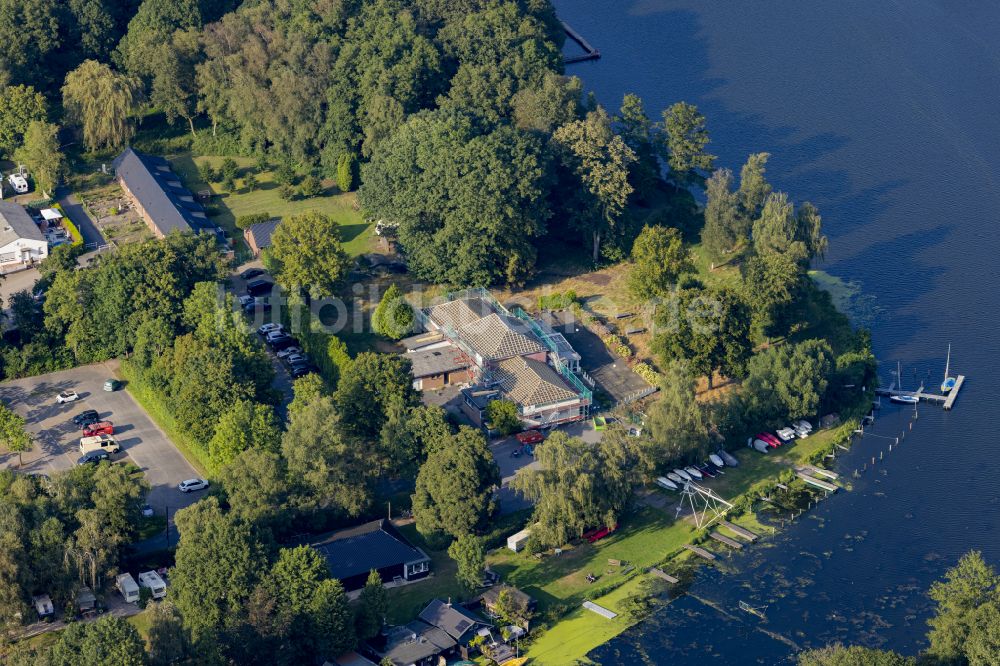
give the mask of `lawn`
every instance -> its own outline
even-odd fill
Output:
[[[258,185],[252,192],[243,187],[242,176],[252,169],[256,171],[255,160],[248,158],[233,158],[239,166],[238,187],[234,192],[224,192],[219,183],[205,183],[198,172],[198,165],[206,161],[217,169],[225,158],[218,156],[194,156],[189,152],[168,156],[170,161],[188,188],[195,192],[208,189],[215,195],[209,205],[220,213],[213,218],[235,239],[242,239],[242,232],[236,229],[235,222],[238,217],[250,214],[266,213],[273,217],[281,218],[308,211],[318,211],[331,217],[340,224],[342,239],[346,251],[353,257],[371,251],[373,247],[373,235],[358,209],[355,193],[341,193],[331,181],[323,181],[324,191],[319,197],[303,198],[299,195],[289,202],[279,197],[279,189],[272,171],[257,172]]]
[[[455,579],[457,565],[450,559],[445,551],[436,551],[429,548],[426,542],[412,523],[398,528],[405,538],[425,552],[432,560],[431,570],[432,576],[422,581],[408,585],[389,589],[389,609],[387,619],[389,624],[402,625],[414,619],[430,600],[437,598],[445,600],[452,599],[457,600],[465,597],[465,592]]]

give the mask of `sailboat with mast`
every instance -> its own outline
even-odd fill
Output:
[[[914,405],[919,402],[919,398],[915,395],[908,393],[903,393],[902,382],[901,366],[899,362],[897,362],[897,371],[896,375],[898,385],[895,389],[900,392],[894,392],[890,397],[891,402],[908,405]]]
[[[944,375],[944,379],[941,385],[941,390],[944,394],[950,392],[954,387],[956,383],[956,378],[949,376],[950,368],[950,358],[951,344],[949,343],[945,370]]]

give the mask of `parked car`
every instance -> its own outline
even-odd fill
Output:
[[[274,287],[274,283],[266,280],[255,280],[247,283],[246,293],[251,296],[262,296],[270,293]]]
[[[108,421],[99,421],[87,425],[83,428],[82,437],[90,437],[102,435],[114,435],[114,427],[112,422]]]
[[[291,336],[285,336],[274,340],[268,343],[271,348],[274,352],[279,352],[289,348],[297,347],[299,343],[297,339]]]
[[[77,462],[78,465],[93,464],[97,464],[103,461],[111,461],[110,455],[107,451],[99,450],[97,451],[92,451],[79,458]]]
[[[249,268],[240,273],[240,277],[244,280],[250,280],[259,276],[263,275],[267,272],[260,268]]]
[[[303,350],[299,347],[294,345],[285,348],[281,350],[277,351],[278,358],[283,359],[295,354],[302,354]]]
[[[93,451],[106,451],[109,453],[118,453],[120,450],[120,445],[114,436],[105,434],[100,435],[88,436],[80,438],[80,454],[85,455]]]
[[[148,504],[144,504],[141,509],[141,515],[144,517],[151,517],[154,515],[154,511],[152,507]]]
[[[515,437],[521,444],[536,444],[542,442],[544,439],[544,435],[540,432],[536,430],[531,430],[522,432],[516,434]]]
[[[282,343],[290,341],[295,342],[295,338],[283,331],[277,331],[270,333],[266,336],[265,341],[270,347],[277,343]]]
[[[256,311],[265,312],[269,312],[272,308],[271,304],[260,298],[254,298],[243,307],[244,314],[252,314]]]
[[[72,422],[79,427],[83,427],[101,420],[96,410],[89,409],[78,414],[72,418]]]
[[[207,480],[195,478],[196,479],[190,479],[183,481],[178,485],[178,489],[182,492],[186,493],[205,489],[209,487],[209,483]]]
[[[57,396],[57,404],[64,404],[76,401],[80,398],[77,392],[73,390],[68,390],[60,392]]]
[[[305,355],[301,354],[294,354],[287,356],[284,360],[290,365],[303,365],[309,363],[309,359]]]
[[[299,366],[295,367],[290,370],[290,375],[293,379],[297,379],[302,377],[308,374],[315,372],[315,367],[310,365],[306,366]]]
[[[277,323],[265,323],[257,329],[258,334],[262,336],[266,336],[270,333],[276,331],[283,331],[284,329],[282,325]]]
[[[104,382],[103,389],[104,391],[111,392],[117,391],[122,386],[122,382],[120,380],[113,378],[109,378]]]
[[[255,301],[255,297],[248,295],[242,295],[238,297],[238,302],[241,308],[246,309],[247,306]]]

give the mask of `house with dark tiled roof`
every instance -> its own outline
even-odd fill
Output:
[[[324,535],[310,544],[315,549],[326,559],[331,576],[340,580],[347,591],[354,591],[363,587],[372,569],[377,570],[384,583],[415,581],[425,577],[430,573],[430,558],[420,549],[412,545],[385,518]]]
[[[439,599],[433,599],[418,616],[420,620],[439,629],[445,633],[458,644],[466,645],[474,637],[477,630],[483,627],[493,626],[462,607],[445,602]]]
[[[191,192],[184,186],[168,161],[163,158],[142,153],[130,147],[124,150],[112,163],[119,184],[154,235],[161,238],[172,232],[212,233],[224,244],[226,238],[221,228],[209,220],[207,213]]]
[[[439,389],[446,384],[462,384],[463,410],[475,423],[483,425],[489,402],[500,399],[513,401],[518,407],[522,422],[526,428],[543,427],[586,418],[593,394],[580,377],[579,355],[562,335],[543,323],[532,318],[519,308],[508,309],[499,303],[485,289],[471,289],[451,297],[446,301],[415,312],[425,331],[402,341],[412,365],[415,389]]]
[[[277,218],[249,226],[244,232],[244,238],[253,256],[255,257],[259,256],[261,251],[270,247],[272,235],[281,221]]]

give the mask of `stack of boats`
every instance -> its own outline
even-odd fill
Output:
[[[771,449],[780,447],[783,444],[791,441],[797,438],[806,438],[811,434],[813,427],[808,421],[800,420],[787,427],[777,430],[775,434],[763,432],[757,434],[747,439],[747,446],[756,450],[762,453],[766,453]]]
[[[656,483],[663,488],[676,491],[681,489],[688,483],[694,481],[700,481],[720,475],[725,473],[723,468],[727,466],[734,467],[738,465],[738,460],[723,449],[715,453],[711,454],[706,461],[699,465],[692,465],[682,468],[678,468],[656,479]]]

